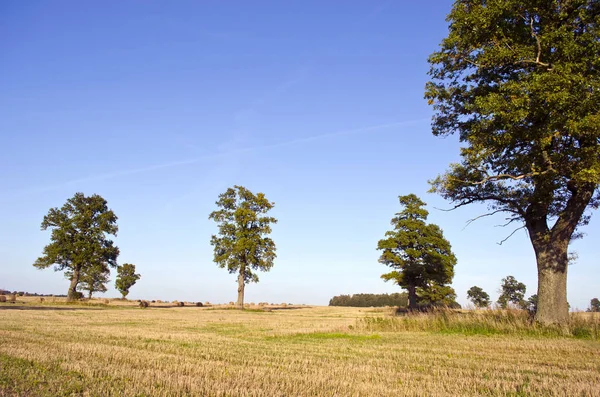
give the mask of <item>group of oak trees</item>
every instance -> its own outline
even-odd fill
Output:
[[[135,271],[135,266],[131,264],[117,265],[119,250],[108,236],[115,236],[118,230],[117,217],[112,210],[108,210],[107,201],[97,194],[87,197],[82,193],[77,193],[60,208],[51,208],[48,213],[43,219],[41,226],[42,230],[51,229],[51,242],[43,249],[43,255],[35,261],[34,266],[40,269],[48,268],[54,264],[55,271],[64,271],[66,278],[70,280],[70,284],[66,300],[71,301],[79,299],[83,296],[81,291],[87,291],[90,299],[94,292],[105,292],[110,273],[110,268],[117,268],[118,276],[115,285],[125,299],[130,289],[140,277]]]
[[[536,257],[538,280],[536,320],[545,323],[563,323],[568,320],[567,279],[570,243],[581,235],[579,228],[590,221],[590,211],[600,206],[600,3],[596,0],[456,0],[448,17],[449,29],[438,50],[429,57],[430,68],[425,97],[434,110],[432,130],[437,137],[458,134],[462,147],[460,151],[461,161],[431,182],[432,191],[451,201],[455,208],[479,202],[487,203],[489,210],[484,216],[502,213],[507,214],[506,224],[527,230]],[[409,306],[416,306],[418,295],[430,300],[451,298],[452,292],[448,284],[452,277],[455,259],[439,228],[425,223],[427,215],[417,197],[404,196],[403,210],[392,222],[394,227],[377,246],[383,252],[379,260],[393,269],[383,277],[409,290]],[[265,214],[273,205],[260,193],[255,195],[241,187],[234,187],[219,197],[219,209],[209,216],[219,224],[219,235],[212,238],[216,263],[238,275],[238,305],[243,305],[244,284],[258,280],[256,271],[272,268],[276,247],[268,235],[275,220]],[[117,249],[103,235],[116,233],[115,215],[101,207],[106,203],[97,198],[98,224],[92,225],[75,217],[65,220],[65,214],[50,212],[42,228],[54,226],[53,239],[73,248],[67,253],[60,244],[48,246],[35,266],[46,267],[56,262],[59,268],[72,271],[69,297],[73,296],[80,280],[100,278],[107,268],[116,266]],[[83,239],[60,227],[66,221],[93,234]],[[432,240],[439,249],[431,248]]]

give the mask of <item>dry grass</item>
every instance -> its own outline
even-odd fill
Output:
[[[364,328],[365,318],[383,318],[387,313],[365,309],[317,307],[266,312],[255,310],[242,312],[190,306],[140,309],[125,305],[115,308],[112,301],[106,306],[51,305],[48,298],[44,304],[36,303],[43,310],[0,310],[0,395],[41,396],[102,396],[107,395],[146,396],[324,396],[473,395],[598,395],[600,382],[600,342],[568,338],[513,335],[470,335],[408,331],[370,330]]]
[[[360,329],[368,331],[421,331],[451,333],[458,333],[468,335],[491,335],[495,334],[548,337],[570,337],[594,340],[600,340],[600,313],[571,313],[569,321],[564,327],[544,326],[533,321],[532,317],[524,310],[462,310],[440,309],[430,313],[415,313],[398,316],[392,316],[392,310],[389,311],[387,316],[367,317],[360,320],[358,325]]]

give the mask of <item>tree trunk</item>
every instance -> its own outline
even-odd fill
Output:
[[[237,302],[236,304],[239,309],[243,309],[244,307],[244,295],[245,279],[244,275],[245,271],[245,267],[243,265],[240,270],[240,272],[238,276],[238,295]]]
[[[409,309],[412,310],[416,310],[417,308],[417,302],[416,287],[413,285],[409,285],[407,289],[408,291],[408,295]]]
[[[568,242],[552,241],[547,242],[541,247],[535,247],[538,272],[538,305],[535,317],[536,321],[545,324],[566,324],[569,318],[567,296],[567,279],[568,257]]]
[[[88,299],[90,299],[91,301],[93,292],[94,291],[90,290],[88,295]]]
[[[70,284],[69,291],[68,289],[67,301],[73,301],[77,299],[77,286],[79,281],[80,273],[80,267],[79,269],[78,267],[74,269]]]

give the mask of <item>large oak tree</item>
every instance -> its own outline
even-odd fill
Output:
[[[40,269],[48,268],[54,264],[55,271],[65,271],[71,280],[68,292],[68,300],[75,300],[79,295],[77,288],[81,276],[84,275],[108,273],[110,267],[116,267],[119,250],[107,236],[116,234],[118,230],[116,214],[108,208],[106,200],[97,194],[87,197],[82,193],[77,193],[60,208],[52,208],[43,219],[41,226],[42,231],[51,228],[51,243],[44,248],[43,255],[35,261],[34,266]]]
[[[216,203],[220,209],[211,213],[208,218],[217,222],[219,233],[211,237],[211,244],[214,248],[214,260],[220,268],[227,268],[229,272],[238,274],[238,296],[236,305],[243,309],[245,284],[252,282],[259,282],[256,270],[269,271],[273,265],[276,257],[276,247],[274,241],[267,236],[272,232],[271,225],[277,222],[276,218],[265,215],[275,206],[261,193],[254,194],[243,186],[236,186],[219,195],[219,199]]]
[[[508,222],[519,222],[528,232],[537,259],[539,307],[535,318],[542,323],[565,323],[569,318],[566,292],[569,243],[580,235],[577,228],[588,223],[591,210],[599,206],[600,162],[600,2],[596,0],[457,0],[448,16],[450,34],[441,42],[441,48],[429,57],[431,81],[427,84],[425,96],[434,107],[433,134],[441,136],[457,133],[463,145],[461,152],[462,160],[432,182],[433,189],[458,207],[477,202],[487,202],[491,213],[508,213]]]

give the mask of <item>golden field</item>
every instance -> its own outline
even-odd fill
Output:
[[[516,334],[474,334],[405,330],[411,327],[397,326],[388,309],[310,307],[266,312],[258,310],[239,311],[216,307],[152,307],[140,310],[135,303],[112,301],[107,305],[68,305],[31,298],[20,298],[16,304],[0,303],[0,396],[7,396],[296,396],[399,396],[404,395],[441,396],[499,395],[600,396],[600,344],[598,340],[556,336],[536,336]]]

